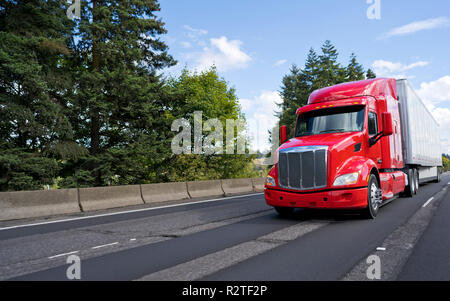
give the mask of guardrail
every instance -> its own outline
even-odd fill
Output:
[[[0,221],[37,217],[84,212],[143,204],[160,203],[196,198],[209,197],[216,197],[257,192],[262,192],[264,188],[264,178],[246,178],[242,179],[235,179],[200,181],[150,184],[84,188],[49,190],[6,192],[0,192]]]

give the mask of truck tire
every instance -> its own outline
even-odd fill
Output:
[[[274,208],[280,216],[284,217],[288,217],[293,215],[295,208],[287,207],[274,207]]]
[[[407,197],[412,197],[415,193],[415,188],[414,171],[413,169],[409,169],[407,173],[408,180],[408,184],[405,188],[403,195]]]
[[[419,174],[418,169],[414,169],[414,180],[415,185],[414,194],[417,194],[419,189]]]
[[[381,191],[380,186],[376,177],[374,174],[371,174],[369,179],[368,186],[368,203],[367,207],[363,210],[362,215],[366,218],[370,219],[374,219],[377,216],[378,212],[381,202]]]
[[[432,182],[437,183],[439,183],[441,180],[441,176],[440,171],[438,166],[437,168],[437,174],[436,179]]]

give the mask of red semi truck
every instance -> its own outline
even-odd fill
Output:
[[[308,105],[301,107],[297,110],[297,119],[294,138],[287,140],[285,125],[280,128],[280,139],[282,143],[275,155],[276,163],[269,172],[265,182],[265,198],[268,205],[272,206],[282,215],[290,214],[297,208],[313,208],[358,209],[369,218],[375,218],[380,207],[401,195],[412,196],[418,192],[420,183],[430,181],[440,181],[440,167],[442,163],[439,132],[439,126],[425,106],[406,80],[398,80],[386,78],[379,78],[341,84],[314,91],[309,98]]]

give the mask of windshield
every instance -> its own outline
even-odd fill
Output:
[[[365,106],[347,106],[349,107],[330,108],[311,111],[299,116],[297,123],[295,136],[297,137],[311,135],[315,135],[327,133],[348,132],[362,131],[364,124],[364,116]]]

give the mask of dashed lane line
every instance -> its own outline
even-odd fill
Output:
[[[155,233],[155,238],[158,237],[163,238],[163,240],[157,240],[146,244],[150,244],[172,239],[179,236],[183,236],[200,232],[235,223],[259,217],[272,214],[266,210],[262,211],[264,212],[259,212],[252,214],[232,218],[225,220],[212,222],[207,224],[197,225],[182,229],[177,229],[166,234],[160,233]],[[48,257],[48,259],[52,259],[71,254],[80,252],[79,250],[74,252],[64,253]],[[93,247],[87,249],[97,249],[108,246],[118,244],[119,242],[109,244]],[[136,242],[139,240],[136,238],[130,238],[128,242]],[[171,238],[168,237],[171,236]]]
[[[433,197],[429,198],[426,202],[426,203],[423,204],[422,207],[423,208],[427,206],[434,198],[435,197]]]
[[[97,249],[111,246],[116,245],[120,244],[118,243],[120,242],[114,242],[112,243],[106,244],[93,247],[91,248],[93,249]]]
[[[48,259],[52,259],[64,256],[66,256],[78,253],[80,251],[73,251],[71,252],[70,252],[59,254],[52,256],[48,257]]]
[[[138,279],[140,281],[190,281],[197,280],[231,266],[263,253],[287,243],[324,226],[329,224],[329,222],[302,222],[293,226],[288,227],[260,237],[254,240],[248,241],[220,251],[212,253],[178,265],[153,273]]]

